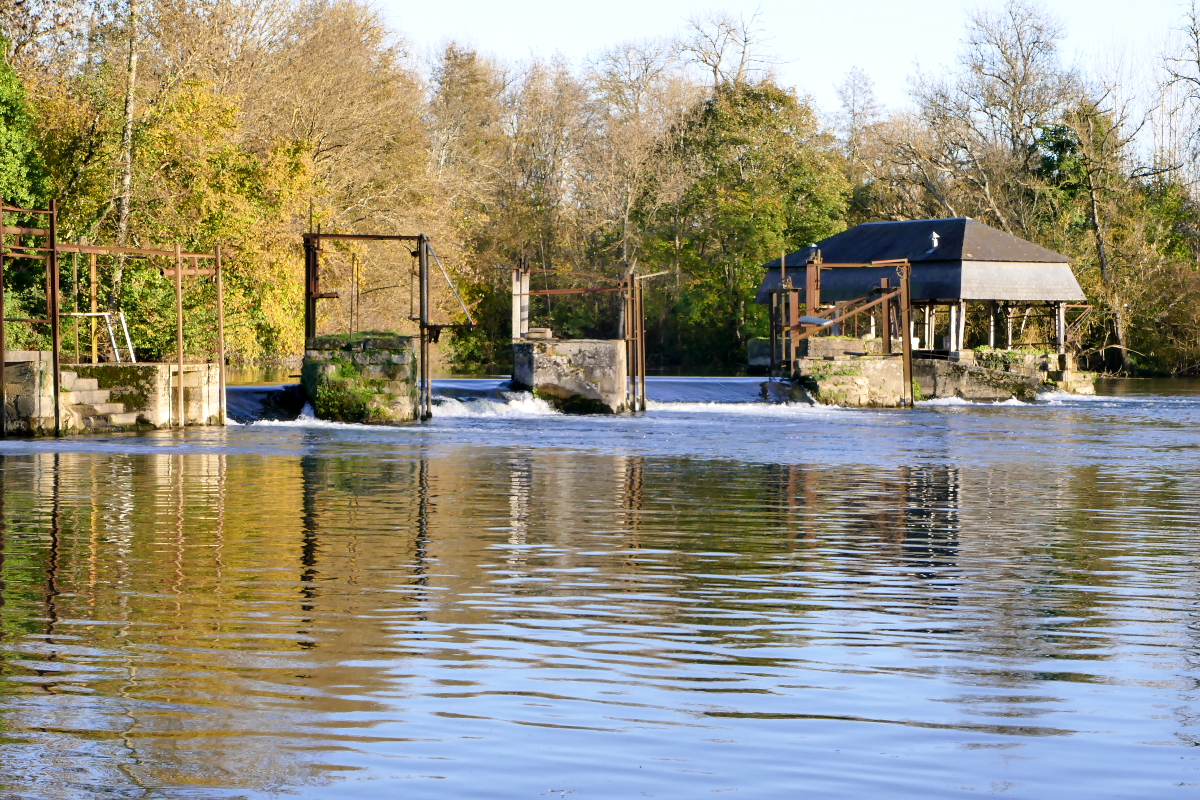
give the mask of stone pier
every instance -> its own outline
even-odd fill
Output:
[[[520,340],[514,342],[514,363],[512,381],[515,388],[528,390],[565,413],[590,414],[613,414],[627,410],[626,386],[627,382],[626,345],[625,340]]]
[[[418,371],[414,337],[390,333],[365,333],[350,337],[343,335],[319,336],[308,341],[302,369],[302,384],[318,418],[334,421],[383,425],[401,424],[413,421],[416,416]]]

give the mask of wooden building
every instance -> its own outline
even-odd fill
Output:
[[[824,262],[842,264],[907,259],[912,265],[911,287],[915,333],[924,349],[959,351],[966,348],[968,315],[986,318],[986,340],[972,343],[1009,348],[1031,318],[1049,319],[1054,341],[1038,342],[1064,353],[1068,335],[1067,311],[1086,299],[1072,271],[1070,258],[968,218],[865,223],[794,252],[763,266],[766,271],[755,302],[769,304],[771,294],[785,278],[802,292],[806,284],[805,265],[819,251]],[[866,295],[886,277],[896,281],[896,269],[882,266],[822,270],[819,300],[830,307]]]

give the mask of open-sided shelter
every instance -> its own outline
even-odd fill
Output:
[[[911,291],[917,320],[924,310],[923,348],[932,349],[939,311],[947,314],[942,349],[963,350],[968,312],[988,313],[988,345],[996,346],[996,319],[1006,320],[1006,346],[1012,346],[1013,320],[1026,319],[1035,308],[1052,311],[1056,341],[1043,343],[1061,348],[1067,335],[1066,310],[1086,298],[1073,274],[1068,257],[966,217],[943,219],[864,223],[787,255],[763,266],[766,271],[755,302],[769,304],[771,292],[779,288],[784,276],[804,294],[806,263],[819,252],[823,262],[844,264],[906,259],[912,264]],[[836,304],[866,295],[885,278],[897,279],[895,266],[839,268],[822,272],[820,296],[822,304]]]

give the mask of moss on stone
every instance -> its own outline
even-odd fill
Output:
[[[96,379],[98,388],[110,390],[110,402],[123,403],[127,411],[135,411],[145,408],[149,402],[157,375],[157,368],[153,366],[105,364],[101,365],[79,365],[71,368],[80,378]]]
[[[353,340],[344,336],[328,336],[312,340],[301,370],[301,383],[319,418],[345,422],[369,424],[392,424],[411,420],[415,405],[416,387],[411,338],[370,332],[356,335]],[[397,363],[397,354],[404,357]]]
[[[549,392],[535,390],[533,395],[543,400],[556,409],[565,414],[578,415],[610,415],[614,413],[608,405],[599,400],[574,394],[563,397]]]

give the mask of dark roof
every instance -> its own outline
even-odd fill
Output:
[[[856,263],[905,258],[914,263],[930,261],[983,261],[1041,263],[1070,263],[1070,258],[969,218],[864,223],[816,243],[824,261],[836,263]],[[802,267],[812,255],[814,247],[810,246],[787,255],[787,266]],[[781,260],[775,259],[764,267],[778,269]],[[937,248],[932,246],[935,231],[938,236]]]

